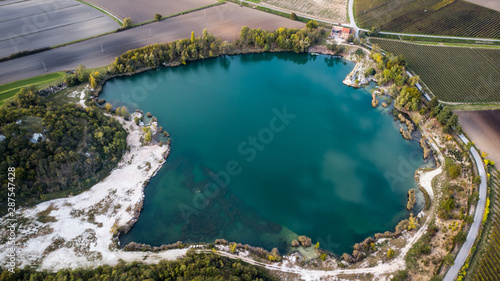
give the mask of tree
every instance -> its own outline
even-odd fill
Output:
[[[86,68],[84,65],[80,64],[76,69],[75,72],[75,76],[78,80],[80,83],[84,83],[88,81],[89,77],[89,74],[87,70],[86,72]]]
[[[291,13],[290,15],[290,19],[292,20],[296,20],[294,21],[298,20],[298,18],[296,14],[295,13]]]
[[[362,57],[364,56],[364,52],[363,49],[359,48],[355,51],[355,53],[358,57]]]
[[[123,23],[123,28],[127,29],[128,28],[132,27],[133,25],[131,18],[124,18]]]
[[[375,75],[376,72],[374,68],[368,68],[365,72],[365,76]]]
[[[443,260],[445,264],[449,265],[453,265],[454,263],[454,259],[452,254],[450,253],[448,253],[444,258]]]
[[[412,86],[414,86],[418,83],[419,83],[420,78],[417,74],[416,76],[413,76],[408,79],[408,83]]]
[[[318,25],[317,21],[313,20],[311,20],[306,24],[306,28],[311,29],[311,30],[314,29],[318,28],[319,24]]]
[[[162,17],[162,15],[160,14],[155,14],[154,18],[156,22],[157,21],[160,21]]]
[[[320,242],[318,242],[315,244],[315,247],[317,250],[320,246]]]
[[[464,243],[466,241],[467,237],[468,236],[464,233],[466,232],[460,231],[454,238],[456,243],[460,245]]]
[[[110,103],[106,103],[105,106],[104,106],[107,112],[110,112],[112,108],[112,105]]]
[[[387,257],[388,259],[392,259],[394,257],[395,253],[395,252],[392,248],[388,250],[387,253]]]
[[[481,183],[481,177],[478,175],[476,175],[473,180],[473,183],[477,185],[480,185]]]
[[[98,84],[95,77],[92,75],[90,75],[90,84],[93,89],[96,89],[97,88]]]
[[[190,38],[191,42],[191,43],[195,43],[196,39],[196,38],[193,30],[191,34],[191,40]]]

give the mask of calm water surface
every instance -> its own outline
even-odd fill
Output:
[[[213,242],[217,238],[286,251],[290,241],[301,234],[320,242],[322,248],[340,254],[351,249],[352,245],[375,233],[393,229],[397,222],[409,214],[405,211],[407,190],[415,186],[413,172],[423,164],[422,152],[417,142],[403,140],[389,108],[371,108],[371,96],[367,90],[346,87],[341,82],[355,65],[332,57],[283,53],[245,55],[192,62],[185,66],[151,71],[130,77],[110,80],[105,86],[101,97],[116,106],[126,104],[130,111],[139,108],[145,112],[152,112],[172,138],[172,150],[165,165],[150,182],[145,191],[144,208],[134,228],[120,239],[123,246],[131,241],[156,245],[182,242]]]

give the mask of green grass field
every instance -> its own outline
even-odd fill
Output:
[[[57,84],[62,82],[66,74],[65,72],[56,72],[22,80],[6,84],[0,85],[0,106],[3,105],[4,101],[12,97],[22,88],[30,86],[34,86],[38,89],[42,89],[47,87],[51,85]]]
[[[419,34],[446,35],[468,37],[500,38],[500,12],[477,5],[461,0],[355,0],[356,20],[359,26],[364,28],[379,27],[384,31]]]
[[[500,102],[500,59],[500,49],[490,49],[455,47],[428,45],[424,45],[393,40],[373,38],[369,40],[374,44],[378,44],[384,51],[403,55],[406,59],[411,70],[415,72],[438,99],[442,101],[452,102],[475,103],[485,103]]]

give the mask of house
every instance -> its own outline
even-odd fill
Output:
[[[339,37],[342,31],[343,27],[341,26],[333,26],[331,33],[331,38]]]
[[[344,40],[348,40],[347,39],[351,33],[353,31],[349,28],[343,27],[340,35],[340,38]]]

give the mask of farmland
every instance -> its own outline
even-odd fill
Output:
[[[491,176],[493,183],[491,188],[489,214],[489,219],[483,232],[483,239],[479,247],[479,250],[475,258],[477,260],[475,266],[474,264],[466,280],[482,280],[486,281],[493,280],[491,281],[497,280],[500,275],[500,196],[499,192],[500,172],[494,171]]]
[[[143,1],[125,0],[82,0],[103,8],[113,13],[122,19],[128,17],[135,23],[139,23],[155,19],[154,15],[158,13],[163,16],[167,16],[212,4],[218,2],[215,0],[184,0],[180,1],[174,0],[148,0],[146,5]]]
[[[347,0],[264,0],[259,3],[263,4],[262,3],[288,10],[321,18],[341,22],[345,22],[347,13],[346,9],[347,5]]]
[[[500,12],[477,5],[461,0],[421,0],[417,1],[407,0],[380,0],[376,1],[368,0],[355,0],[356,19],[359,26],[364,28],[379,27],[384,31],[407,33],[443,35],[470,37],[500,38]]]
[[[0,37],[0,57],[6,57],[14,53],[58,45],[72,41],[89,37],[115,30],[120,27],[111,17],[85,4],[70,0],[34,0],[30,1],[19,1],[4,5],[0,8],[0,30],[2,30]]]
[[[435,46],[401,42],[402,41],[379,39],[370,39],[371,42],[379,45],[385,51],[404,56],[408,62],[408,66],[418,75],[424,83],[439,100],[449,102],[461,102],[468,103],[477,102],[484,103],[500,101],[500,73],[498,63],[498,58],[500,55],[500,49],[488,49],[453,47]]]

